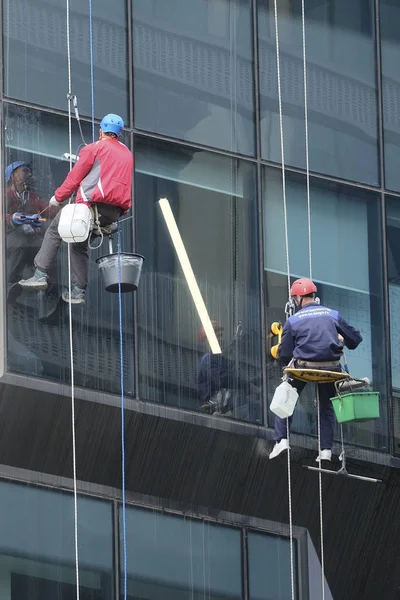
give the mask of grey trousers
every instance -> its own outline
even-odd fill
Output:
[[[61,211],[57,213],[45,234],[42,245],[34,260],[35,268],[48,274],[50,273],[55,263],[58,251],[62,240],[58,232],[58,224],[60,219]],[[88,241],[70,244],[71,256],[71,279],[73,284],[83,289],[87,288],[88,276],[88,267],[89,263],[88,256]],[[108,225],[113,222],[117,221],[121,213],[118,207],[98,203],[99,218],[101,226]]]

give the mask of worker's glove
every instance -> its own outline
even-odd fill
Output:
[[[49,202],[49,206],[51,207],[55,207],[59,208],[61,207],[61,203],[57,201],[54,195],[53,195]]]

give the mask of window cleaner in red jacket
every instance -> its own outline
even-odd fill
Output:
[[[84,147],[79,155],[79,159],[62,184],[55,192],[48,204],[59,207],[76,192],[76,203],[95,204],[98,210],[101,228],[109,226],[117,221],[119,217],[132,207],[131,188],[133,169],[133,156],[129,149],[118,140],[124,126],[122,118],[113,114],[108,114],[101,120],[99,140]],[[58,232],[59,212],[47,230],[42,246],[35,258],[35,274],[30,278],[19,282],[22,288],[30,290],[45,290],[48,284],[48,275],[55,260],[62,240]],[[71,244],[71,267],[72,283],[71,298],[66,290],[62,296],[65,301],[75,304],[84,304],[88,277],[88,241]]]

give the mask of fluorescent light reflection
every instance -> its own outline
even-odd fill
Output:
[[[222,352],[203,299],[196,279],[174,216],[167,198],[160,198],[159,204],[170,235],[173,244],[187,283],[190,292],[208,341],[212,354],[221,354]]]

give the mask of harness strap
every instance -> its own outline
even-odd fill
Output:
[[[341,360],[320,362],[320,361],[316,362],[312,361],[305,361],[300,359],[296,359],[295,362],[296,365],[302,366],[310,368],[329,367],[334,366],[338,366],[340,365],[340,361]]]

